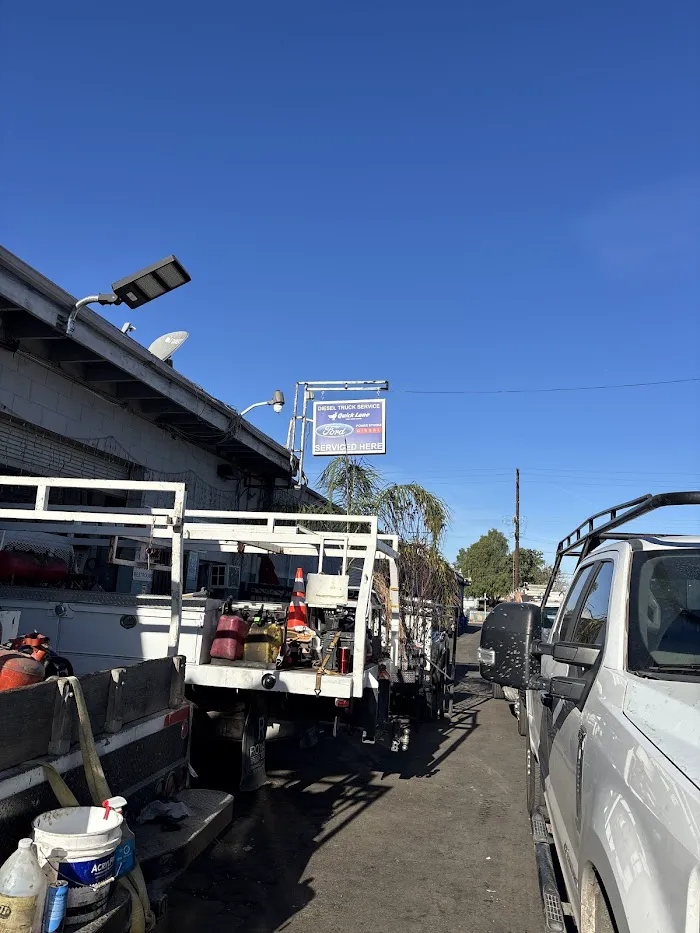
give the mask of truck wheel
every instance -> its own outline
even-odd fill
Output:
[[[518,728],[518,732],[520,736],[526,736],[528,732],[528,725],[526,705],[526,693],[521,690],[519,698],[517,722]]]
[[[528,735],[526,745],[526,787],[527,809],[528,815],[531,817],[535,810],[544,805],[544,798],[541,775],[539,764],[532,750]]]
[[[492,686],[493,688],[493,699],[504,699],[505,697],[503,687],[499,684],[494,683]]]

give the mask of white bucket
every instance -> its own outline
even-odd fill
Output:
[[[98,807],[73,807],[47,811],[33,820],[34,838],[40,862],[50,881],[63,880],[69,883],[66,918],[66,926],[85,924],[102,914],[115,876],[116,850],[121,840],[122,815],[116,811]]]

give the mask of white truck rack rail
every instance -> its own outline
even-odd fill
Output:
[[[260,666],[237,661],[229,665],[210,664],[208,653],[214,631],[200,633],[198,641],[187,640],[183,625],[183,553],[189,549],[224,553],[281,554],[316,558],[318,572],[323,572],[324,558],[339,557],[343,575],[350,561],[363,562],[355,606],[353,669],[349,674],[324,675],[321,679],[322,696],[341,698],[361,697],[365,688],[377,689],[378,663],[367,664],[365,651],[375,560],[388,562],[390,590],[390,635],[386,665],[393,677],[399,661],[399,639],[398,542],[396,537],[378,534],[377,517],[368,516],[186,509],[186,486],[181,483],[0,476],[0,550],[4,531],[40,531],[63,535],[72,546],[100,544],[115,554],[120,538],[126,546],[142,544],[162,548],[160,564],[170,572],[171,583],[169,624],[156,641],[150,640],[147,654],[133,660],[180,655],[187,657],[186,676],[188,684],[262,691]],[[170,499],[167,506],[136,505],[121,507],[51,505],[51,492],[78,490],[121,494],[140,501],[151,496]],[[274,691],[309,695],[319,694],[316,669],[290,669],[275,671]],[[27,487],[34,492],[29,503],[6,503],[5,487]],[[102,603],[110,594],[100,593]]]

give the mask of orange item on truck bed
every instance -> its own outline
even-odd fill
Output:
[[[304,577],[302,568],[298,568],[296,572],[293,592],[288,610],[287,619],[287,628],[292,629],[297,627],[306,628],[308,624],[308,611],[306,602]]]
[[[45,674],[43,665],[36,660],[29,654],[6,649],[0,649],[0,691],[31,685],[43,681]]]

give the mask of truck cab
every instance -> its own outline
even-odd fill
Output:
[[[553,842],[564,882],[566,900],[580,933],[651,931],[677,933],[700,929],[700,580],[700,538],[604,532],[577,541],[578,566],[547,641],[541,641],[542,617],[538,607],[509,604],[494,612],[484,627],[480,656],[482,673],[487,679],[526,690],[527,728],[526,765],[528,808],[532,821],[549,930],[564,929],[564,915],[547,862],[548,843]],[[687,493],[682,504],[700,504],[700,493]],[[571,546],[565,538],[558,553]]]

